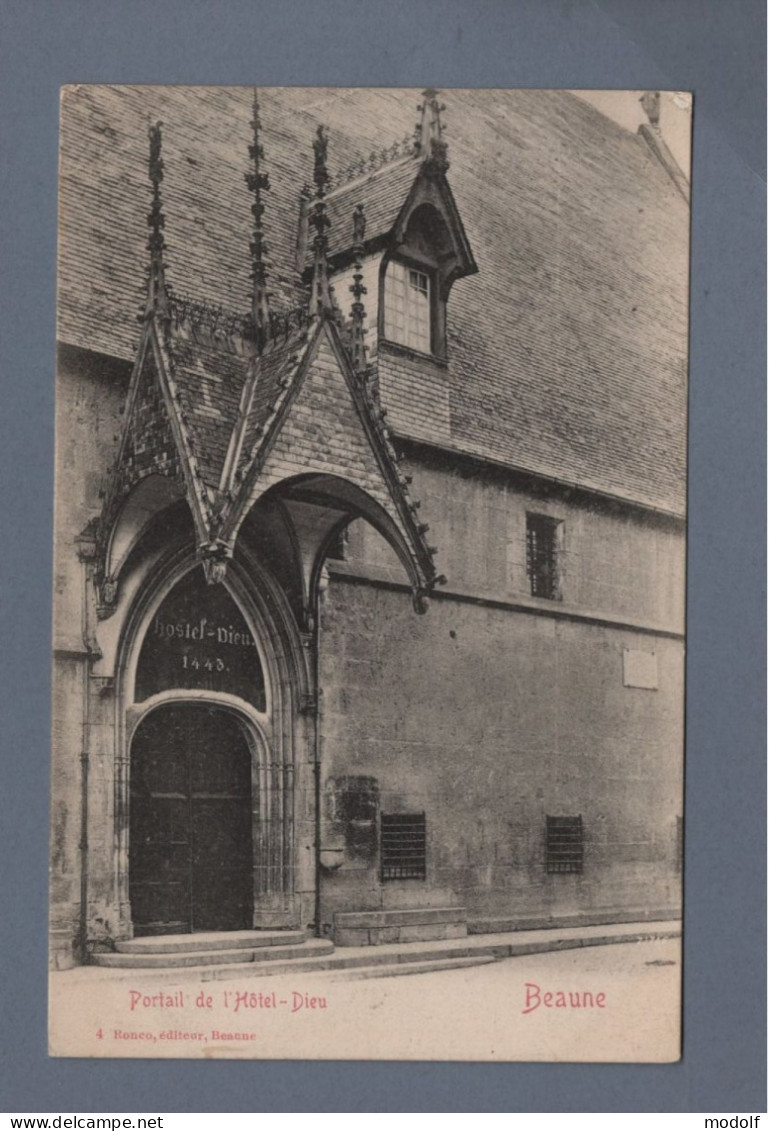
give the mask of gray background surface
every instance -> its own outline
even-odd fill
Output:
[[[10,1112],[214,1111],[765,1112],[765,557],[765,5],[759,0],[393,0],[374,4],[359,0],[136,0],[106,4],[101,0],[1,0],[0,5],[0,262],[0,351],[3,550],[0,556],[0,710],[2,721],[2,828],[0,1108]],[[695,96],[690,427],[690,503],[684,1058],[673,1066],[370,1064],[47,1060],[45,1042],[50,606],[58,87],[67,82],[575,87],[692,90]]]

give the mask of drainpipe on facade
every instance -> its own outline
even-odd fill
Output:
[[[83,590],[82,601],[81,631],[84,650],[83,680],[82,731],[80,758],[81,778],[81,815],[79,844],[80,862],[80,902],[78,931],[76,941],[77,958],[82,962],[87,962],[88,906],[88,835],[90,744],[90,685],[93,663],[101,654],[91,632],[89,609],[95,551],[95,542],[84,538],[79,540],[78,551],[82,567]]]
[[[89,705],[89,683],[91,671],[92,657],[87,654],[83,667],[83,732],[80,756],[81,778],[81,824],[79,845],[80,859],[80,915],[76,947],[78,960],[83,963],[87,960],[87,905],[88,883],[88,788],[89,766],[88,738],[90,730]]]
[[[318,938],[322,937],[321,866],[321,722],[322,718],[320,678],[320,642],[321,638],[320,619],[320,584],[315,589],[313,615],[313,672],[315,704],[314,767],[315,841],[315,933]]]

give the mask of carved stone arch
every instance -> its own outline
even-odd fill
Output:
[[[300,767],[299,789],[312,790],[310,765],[314,748],[314,717],[307,713],[307,704],[315,701],[311,681],[313,671],[294,618],[278,586],[259,561],[244,548],[236,553],[224,585],[242,613],[258,645],[268,692],[265,715],[261,716],[247,702],[202,691],[169,690],[150,701],[153,708],[172,702],[217,701],[249,718],[269,747],[259,766],[259,805],[254,815],[254,841],[262,855],[255,871],[254,926],[295,926],[315,897],[311,889],[303,904],[297,895],[300,886],[310,890],[315,876],[297,868],[295,808],[296,770]],[[116,757],[115,774],[116,914],[118,937],[130,937],[133,930],[129,897],[130,835],[131,739],[137,717],[144,717],[148,703],[133,704],[137,661],[152,618],[176,585],[200,564],[193,547],[188,543],[174,546],[146,572],[124,620],[116,661]]]
[[[137,482],[123,501],[114,519],[104,547],[103,573],[118,585],[122,570],[135,547],[139,544],[149,527],[159,514],[185,495],[178,480],[172,477],[152,473]]]
[[[279,498],[283,509],[293,523],[293,540],[301,569],[305,607],[305,628],[311,628],[317,605],[318,581],[327,549],[339,529],[355,519],[363,518],[385,539],[400,560],[413,591],[418,593],[422,583],[415,565],[413,553],[400,527],[382,504],[361,487],[349,480],[335,475],[308,472],[282,480],[257,497],[251,509],[262,499]]]
[[[309,676],[297,624],[280,585],[244,542],[240,542],[222,584],[228,590],[250,624],[260,648],[260,654],[271,691],[280,684],[294,688],[300,698],[309,692]],[[201,565],[193,547],[188,544],[174,545],[158,561],[153,561],[147,574],[143,577],[123,623],[118,646],[115,671],[124,706],[130,705],[136,663],[146,627],[155,611],[180,580]]]
[[[126,737],[129,744],[141,724],[151,715],[167,705],[189,702],[208,704],[235,714],[249,724],[249,742],[253,741],[254,751],[258,746],[260,754],[271,738],[271,729],[267,717],[237,697],[222,693],[203,690],[196,691],[180,690],[162,692],[143,702],[132,706],[127,709]]]

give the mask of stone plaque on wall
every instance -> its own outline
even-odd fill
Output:
[[[658,666],[656,653],[626,648],[623,652],[623,681],[625,686],[646,689],[658,690]]]
[[[331,828],[343,839],[348,856],[360,860],[373,861],[377,851],[377,823],[379,808],[379,783],[375,778],[368,776],[345,776],[329,780],[327,786],[327,814]]]

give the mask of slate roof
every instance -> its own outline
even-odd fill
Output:
[[[396,432],[681,514],[684,508],[688,245],[688,209],[677,188],[643,139],[626,131],[574,96],[564,92],[447,90],[442,93],[451,165],[448,176],[480,273],[455,283],[448,307],[449,368],[437,380],[408,381],[408,365],[390,367],[381,388]],[[76,87],[65,91],[62,122],[59,336],[63,342],[132,360],[146,264],[147,119],[164,120],[166,259],[170,284],[190,296],[244,312],[249,306],[249,197],[244,183],[252,96],[247,88]],[[414,125],[418,90],[285,89],[261,92],[263,140],[272,189],[265,196],[271,287],[276,305],[294,305],[299,189],[312,178],[312,137],[319,122],[328,125],[330,173],[403,137]],[[395,199],[411,163],[403,160],[375,181],[388,189],[364,199],[355,185],[331,195],[330,211],[340,229],[345,202],[365,201],[371,234],[401,205]],[[183,368],[185,380],[204,389],[211,375],[204,357]],[[228,397],[239,378],[232,372],[222,383]],[[221,402],[223,419],[232,405]]]
[[[352,213],[358,203],[365,203],[366,225],[366,240],[369,241],[390,232],[406,200],[421,167],[421,162],[415,158],[407,158],[383,166],[364,177],[358,178],[329,193],[327,200],[327,211],[331,225],[329,231],[329,252],[331,256],[350,248],[352,233]]]
[[[242,427],[243,440],[237,465],[241,473],[250,459],[250,453],[262,436],[264,426],[273,413],[280,397],[295,375],[300,352],[307,340],[307,325],[296,327],[270,340],[251,369],[249,361],[250,345],[240,334],[210,334],[210,312],[202,310],[203,318],[191,332],[189,321],[173,318],[164,337],[172,364],[172,374],[179,396],[181,413],[203,482],[215,492],[219,489],[224,465],[234,432]]]
[[[298,353],[306,341],[306,331],[300,331],[282,341],[270,346],[259,360],[255,378],[253,398],[247,412],[239,470],[242,475],[251,462],[253,450],[263,433],[263,429],[274,412],[282,392],[286,389],[296,370]]]
[[[172,337],[173,375],[180,394],[181,406],[186,418],[188,435],[192,442],[200,471],[206,485],[214,489],[218,488],[221,474],[231,435],[237,419],[240,399],[247,374],[248,363],[246,358],[209,343]]]
[[[106,605],[114,603],[117,577],[113,575],[109,547],[126,495],[144,478],[169,475],[185,488],[195,517],[199,550],[208,571],[231,556],[241,523],[256,499],[271,486],[311,473],[347,483],[379,505],[409,562],[415,606],[424,612],[424,595],[441,581],[432,560],[435,552],[424,539],[427,528],[418,522],[387,426],[369,389],[354,370],[345,343],[345,331],[329,311],[293,326],[287,321],[265,341],[255,357],[252,339],[239,332],[236,321],[224,319],[222,311],[196,304],[191,317],[190,307],[173,300],[162,311],[148,310],[129,391],[120,447],[105,496],[99,527],[99,581]],[[359,499],[353,495],[353,513],[358,514]],[[351,500],[341,495],[342,508]]]

